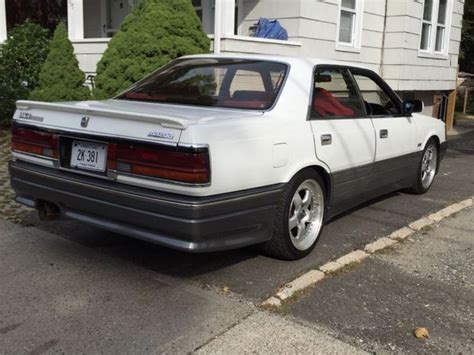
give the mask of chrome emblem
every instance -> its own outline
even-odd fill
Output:
[[[168,132],[156,131],[152,131],[148,133],[148,137],[164,139],[171,140],[174,138],[174,134]]]
[[[90,118],[90,117],[85,116],[83,117],[82,118],[81,123],[81,127],[86,128],[88,125]]]
[[[20,111],[19,117],[20,119],[31,120],[35,121],[42,122],[44,118],[43,117],[35,116],[34,116],[30,113],[22,111],[21,113]]]
[[[26,112],[20,112],[20,118],[23,119],[31,119],[32,117],[32,115],[30,113]]]

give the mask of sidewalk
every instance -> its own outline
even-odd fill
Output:
[[[430,227],[410,237],[404,242],[371,257],[339,274],[317,284],[300,298],[288,305],[287,314],[297,318],[333,330],[341,340],[370,352],[448,353],[474,354],[474,208],[471,207],[445,220],[438,226]],[[430,337],[427,341],[414,338],[413,332],[416,327],[427,327]]]

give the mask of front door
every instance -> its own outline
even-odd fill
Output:
[[[372,119],[376,134],[376,153],[373,176],[372,189],[384,191],[393,190],[405,187],[412,183],[419,160],[417,144],[415,123],[412,117],[402,114],[400,100],[382,79],[373,72],[360,69],[350,69],[357,84],[369,115]]]
[[[131,8],[129,0],[109,0],[109,29],[116,32],[119,28],[124,18],[128,15],[131,10]]]
[[[349,70],[343,67],[319,66],[315,69],[314,79],[314,90],[311,113],[311,125],[314,138],[316,154],[319,160],[323,161],[329,168],[333,179],[333,187],[331,205],[335,213],[341,210],[354,206],[364,199],[364,192],[368,187],[368,183],[372,172],[376,146],[375,133],[372,121],[367,115],[365,108]]]

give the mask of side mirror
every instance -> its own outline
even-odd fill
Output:
[[[405,100],[403,103],[403,107],[404,113],[409,114],[415,113],[422,112],[424,108],[424,104],[422,100],[410,99],[412,100]]]

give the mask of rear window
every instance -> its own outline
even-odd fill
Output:
[[[136,84],[126,92],[120,95],[118,99],[203,106],[263,110],[270,108],[274,103],[280,91],[287,72],[287,65],[275,62],[254,60],[204,58],[195,58],[176,61],[152,74]]]

